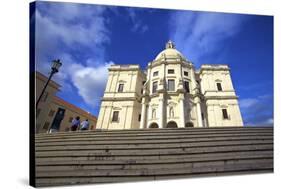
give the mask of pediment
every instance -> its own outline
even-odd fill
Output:
[[[177,104],[177,103],[172,101],[168,103],[168,106],[173,106],[174,108]]]
[[[113,107],[113,110],[122,110],[122,108],[118,107]]]
[[[153,108],[157,108],[158,106],[158,104],[151,104],[152,109]]]
[[[117,82],[122,83],[126,83],[126,81],[124,80],[120,80]]]

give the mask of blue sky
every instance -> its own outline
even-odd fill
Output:
[[[107,78],[107,68],[112,64],[140,64],[144,70],[149,61],[153,60],[158,53],[164,49],[165,44],[169,39],[173,40],[178,50],[183,53],[185,57],[194,63],[195,67],[199,68],[201,64],[228,64],[231,69],[232,80],[238,96],[243,119],[246,125],[273,125],[273,17],[267,16],[190,11],[143,8],[136,8],[109,6],[101,6],[82,4],[47,2],[37,2],[35,15],[36,19],[36,69],[45,74],[49,72],[51,60],[59,58],[63,63],[60,72],[53,78],[63,86],[58,96],[88,111],[97,116],[99,111],[100,99],[102,97]]]

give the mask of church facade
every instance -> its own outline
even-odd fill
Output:
[[[199,70],[195,70],[194,65],[188,60],[177,50],[172,42],[168,41],[164,50],[158,54],[154,60],[148,64],[147,70],[142,71],[139,65],[112,65],[109,69],[109,74],[107,83],[102,100],[96,129],[129,129],[162,128],[204,127],[223,127],[232,126],[239,127],[243,126],[243,121],[241,115],[237,97],[232,83],[230,73],[230,69],[227,65],[209,64],[202,64]]]

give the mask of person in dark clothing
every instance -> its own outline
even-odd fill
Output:
[[[78,115],[76,118],[72,120],[71,127],[71,131],[76,131],[77,129],[80,125],[80,118]]]

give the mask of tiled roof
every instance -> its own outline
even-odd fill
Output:
[[[88,112],[87,112],[84,110],[66,101],[56,96],[54,96],[53,99],[54,102],[58,104],[66,107],[75,111],[80,114],[93,120],[97,120],[96,116],[93,115]]]

